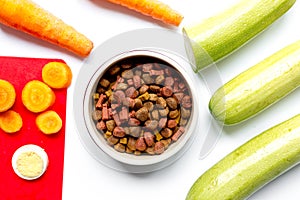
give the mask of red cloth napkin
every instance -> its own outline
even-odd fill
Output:
[[[0,199],[7,200],[58,200],[62,199],[63,168],[64,158],[65,130],[66,108],[67,89],[54,90],[56,96],[56,100],[53,106],[49,109],[54,110],[59,114],[63,121],[63,127],[59,133],[52,135],[45,135],[39,131],[35,124],[35,119],[37,115],[27,110],[22,103],[21,96],[22,89],[27,82],[31,80],[42,80],[42,74],[41,76],[42,67],[47,63],[53,61],[64,62],[63,60],[57,59],[29,58],[7,57],[0,57],[0,78],[8,81],[14,85],[17,95],[16,101],[12,109],[20,113],[23,120],[23,125],[22,130],[14,134],[8,134],[0,130]],[[49,156],[49,165],[45,173],[39,178],[33,181],[23,180],[14,173],[11,163],[11,159],[16,149],[27,144],[35,144],[43,148]]]

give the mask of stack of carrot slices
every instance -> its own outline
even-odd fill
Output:
[[[60,117],[56,112],[52,110],[48,110],[55,102],[55,94],[52,89],[60,89],[69,87],[71,83],[72,79],[72,73],[70,68],[67,64],[59,62],[50,62],[44,66],[42,70],[42,81],[36,80],[29,81],[24,87],[22,91],[22,101],[25,107],[30,111],[38,114],[36,118],[36,124],[40,131],[46,134],[53,134],[59,132],[62,127],[62,121]],[[14,86],[9,82],[5,80],[0,79],[0,127],[4,132],[9,133],[15,133],[22,129],[23,123],[22,118],[20,114],[12,109],[16,99],[16,94]]]

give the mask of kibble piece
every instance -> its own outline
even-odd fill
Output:
[[[144,138],[146,143],[149,147],[153,146],[154,142],[154,140],[155,136],[150,132],[145,132],[144,134]]]
[[[115,89],[116,90],[126,90],[128,88],[128,84],[124,83],[118,83]]]
[[[102,120],[98,122],[97,121],[96,128],[101,131],[102,131],[106,129],[106,125],[104,121]]]
[[[156,77],[155,82],[158,86],[159,85],[163,84],[164,80],[165,80],[165,76],[164,75],[160,75]]]
[[[163,87],[161,91],[163,96],[165,97],[169,97],[172,96],[173,92],[172,88],[170,86],[167,86]]]
[[[134,99],[134,109],[139,109],[143,107],[143,103],[141,99],[137,98],[138,99]]]
[[[106,78],[105,80],[104,78],[100,80],[100,85],[105,88],[107,88],[110,84],[110,83]]]
[[[158,121],[154,120],[147,120],[145,123],[146,128],[150,130],[155,130],[158,126]]]
[[[159,112],[160,116],[165,117],[167,116],[169,112],[169,108],[167,106],[165,109],[159,110]]]
[[[161,132],[161,134],[164,138],[168,138],[172,136],[173,132],[172,130],[168,128],[164,128]]]
[[[157,120],[158,122],[159,118],[159,113],[157,109],[153,109],[151,113],[151,119],[153,120]]]
[[[138,137],[141,135],[141,127],[139,126],[132,126],[134,127],[129,127],[129,135],[130,135],[137,138]]]
[[[149,88],[152,92],[157,93],[161,92],[160,91],[160,87],[156,85],[150,85]]]
[[[160,142],[156,142],[154,148],[154,152],[157,154],[162,154],[164,152],[165,148],[163,143],[159,141]]]
[[[136,111],[135,115],[137,119],[143,122],[147,120],[149,115],[148,109],[145,107],[140,108],[138,111]]]
[[[192,106],[192,101],[190,96],[189,95],[185,95],[182,99],[182,102],[181,103],[184,108],[191,108]]]
[[[155,105],[151,102],[146,102],[143,104],[144,106],[145,107],[149,110],[147,111],[152,111],[154,106]]]
[[[138,98],[142,100],[142,101],[146,101],[149,100],[150,97],[148,92],[145,92],[145,93],[139,96]]]
[[[120,143],[116,143],[118,144],[114,145],[114,149],[117,150],[117,151],[122,153],[125,152],[126,148],[125,145],[124,145]]]
[[[121,138],[119,142],[122,144],[126,145],[128,140],[127,139],[126,137],[122,138]]]
[[[182,134],[183,134],[185,130],[184,127],[180,127],[174,134],[172,137],[173,142],[174,141],[177,141]]]
[[[142,77],[143,81],[144,79],[145,84],[150,84],[154,82],[153,79],[152,79],[150,74],[143,74]]]
[[[134,75],[132,70],[128,69],[130,70],[126,70],[122,72],[121,76],[124,78],[129,79],[133,78]]]
[[[93,120],[97,121],[101,120],[102,116],[102,111],[100,110],[94,110],[92,114],[92,116]]]
[[[167,124],[168,119],[165,117],[166,118],[161,118],[159,121],[159,127],[161,128],[165,128]]]
[[[172,140],[170,139],[172,138],[167,138],[169,139],[161,140],[161,141],[163,144],[166,150],[168,148]]]
[[[140,151],[145,151],[147,147],[145,141],[143,137],[141,137],[137,139],[136,144],[136,149]]]
[[[149,87],[148,85],[142,85],[139,90],[139,93],[142,94],[143,94],[148,91]]]
[[[169,112],[169,117],[173,119],[177,118],[179,115],[180,114],[178,110],[173,110]]]
[[[139,126],[141,122],[137,119],[135,118],[129,118],[128,123],[129,126]]]
[[[145,152],[150,155],[154,155],[155,154],[154,149],[154,147],[147,147],[147,150],[146,148]]]
[[[125,136],[126,135],[125,130],[121,127],[115,127],[113,131],[113,135],[116,137],[119,137],[120,138]]]
[[[189,118],[191,114],[191,111],[189,109],[185,109],[183,106],[181,109],[181,117],[184,118]]]
[[[119,141],[119,139],[113,136],[111,136],[107,138],[107,141],[110,146],[112,146],[118,143]]]
[[[166,100],[162,97],[158,97],[157,101],[155,102],[163,108],[164,108],[168,105],[167,104]]]
[[[126,96],[134,99],[134,98],[138,97],[139,93],[133,86],[131,87],[128,88],[128,90],[127,88],[125,92]]]
[[[168,120],[167,125],[168,128],[172,128],[171,129],[176,127],[178,123],[177,124],[176,120]]]
[[[105,122],[107,123],[106,124],[107,130],[112,132],[114,130],[115,126],[115,121],[113,120],[109,120]]]
[[[157,94],[154,94],[150,93],[149,96],[149,100],[152,101],[156,102],[158,99],[158,98]]]
[[[175,110],[177,107],[178,103],[176,99],[172,97],[170,97],[166,99],[167,104],[170,109]]]
[[[115,75],[119,72],[121,68],[118,66],[117,65],[113,66],[111,69],[110,67],[109,74],[111,75]]]
[[[130,137],[129,138],[127,144],[127,146],[130,150],[135,151],[136,149],[136,140],[134,138]]]

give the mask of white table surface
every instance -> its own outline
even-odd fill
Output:
[[[72,115],[74,86],[84,60],[77,57],[57,47],[1,25],[0,30],[0,56],[6,56],[60,58],[64,60],[71,66],[74,77],[73,82],[68,90],[66,132],[63,196],[63,200],[80,199],[108,199],[112,200],[123,199],[139,200],[168,199],[180,200],[184,199],[189,189],[195,180],[215,163],[227,154],[246,141],[264,130],[298,113],[300,106],[299,101],[300,91],[297,90],[259,115],[239,125],[224,128],[220,138],[213,150],[205,158],[199,158],[202,142],[196,139],[189,150],[177,161],[172,165],[158,171],[146,174],[132,174],[115,171],[97,162],[84,148],[77,133],[74,120]],[[42,0],[34,0],[39,4],[74,27],[92,40],[96,47],[111,37],[124,32],[144,28],[161,28],[170,29],[170,27],[122,7],[109,3],[104,0],[54,0],[50,1]],[[239,73],[288,44],[298,39],[300,34],[299,24],[300,16],[300,3],[296,2],[290,11],[252,41],[228,57],[217,64],[222,79],[225,83]],[[186,17],[179,28],[173,28],[174,31],[180,32],[182,26],[208,17],[238,1],[234,0],[225,1],[219,0],[201,1],[193,0],[162,0],[180,12]],[[300,179],[300,165],[291,170],[275,180],[253,195],[250,199],[256,200],[277,199],[300,199],[299,187]],[[205,134],[200,131],[196,134]],[[208,103],[203,100],[203,104]]]

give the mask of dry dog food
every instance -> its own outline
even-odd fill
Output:
[[[106,140],[108,144],[118,151],[130,153],[137,155],[144,153],[151,155],[162,154],[170,145],[178,140],[184,134],[192,112],[192,101],[190,89],[180,72],[169,64],[158,59],[147,56],[137,56],[124,59],[112,65],[104,74],[100,79],[93,97],[94,109],[92,115],[96,127]]]

